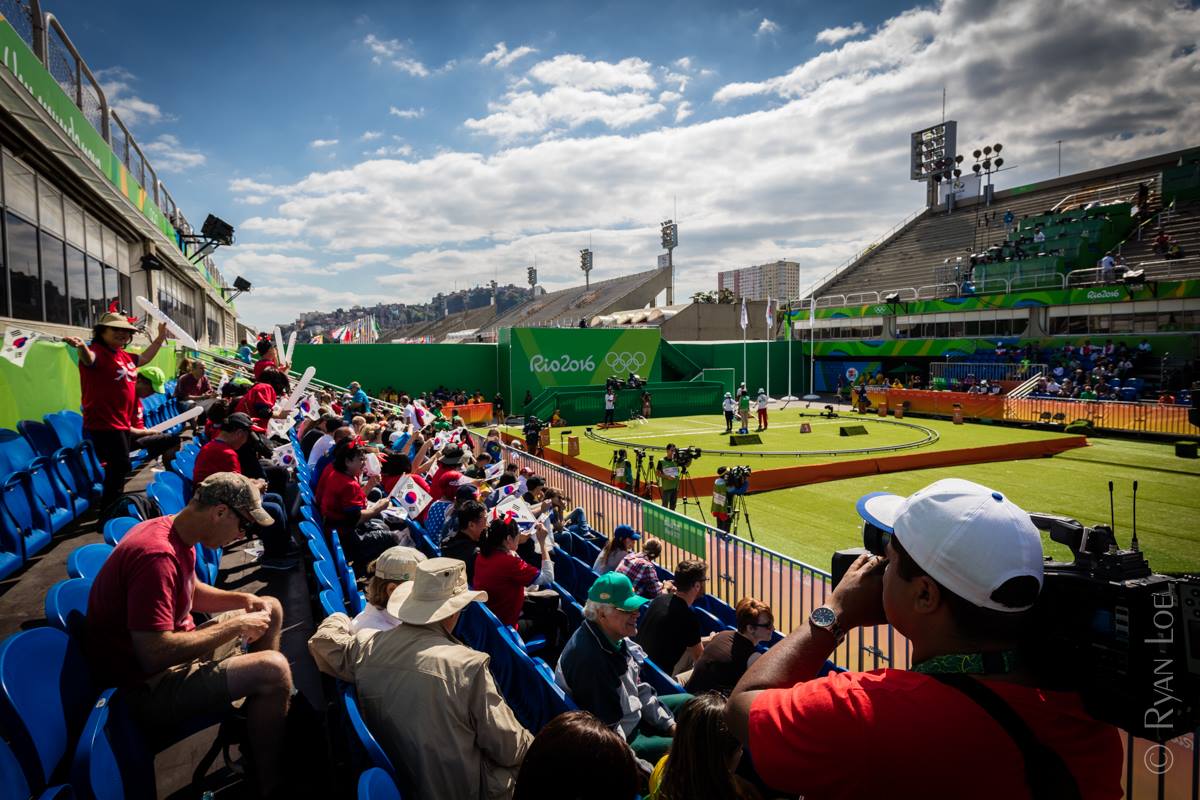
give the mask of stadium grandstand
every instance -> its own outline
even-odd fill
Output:
[[[795,298],[674,305],[671,266],[533,296],[498,315],[493,304],[386,331],[357,344],[301,344],[279,332],[248,338],[232,301],[248,284],[227,284],[211,257],[234,233],[214,217],[194,233],[57,20],[32,0],[0,0],[0,185],[3,189],[3,350],[0,354],[0,798],[172,798],[634,798],[715,796],[718,782],[730,797],[1193,797],[1200,793],[1200,578],[1200,382],[1200,148],[1174,152],[924,209]],[[903,753],[912,786],[896,783],[896,769],[863,769]]]

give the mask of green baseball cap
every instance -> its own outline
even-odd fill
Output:
[[[155,393],[163,393],[164,386],[166,378],[161,368],[152,366],[147,366],[139,369],[138,375],[149,382]]]
[[[610,605],[627,612],[635,611],[650,600],[636,594],[632,584],[627,576],[614,571],[604,574],[595,580],[588,592],[588,600],[595,602]]]

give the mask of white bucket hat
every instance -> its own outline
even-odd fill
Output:
[[[386,611],[406,624],[425,625],[441,621],[460,611],[475,600],[485,601],[489,598],[486,592],[470,590],[467,584],[465,563],[458,559],[446,558],[433,558],[418,564],[413,580],[397,587],[391,596]]]

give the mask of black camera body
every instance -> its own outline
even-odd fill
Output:
[[[752,471],[751,467],[744,465],[738,465],[727,469],[723,476],[726,486],[731,493],[736,494],[745,494],[749,488],[749,482]]]
[[[1079,692],[1089,715],[1143,738],[1162,741],[1194,730],[1200,722],[1200,576],[1174,577],[1153,573],[1139,549],[1120,550],[1109,526],[1086,527],[1077,521],[1060,515],[1030,513],[1033,524],[1070,549],[1075,559],[1068,564],[1046,560],[1042,590],[1032,611],[1025,651],[1039,686],[1053,690]],[[864,547],[836,551],[832,561],[832,583],[835,588],[850,565],[864,551],[884,556],[888,533],[868,523],[864,525]]]
[[[628,460],[627,455],[627,451],[624,449],[613,449],[612,461],[615,463],[623,463]]]
[[[701,458],[702,454],[701,448],[695,447],[687,447],[685,448],[677,448],[675,453],[674,462],[681,470],[687,469],[693,461]]]

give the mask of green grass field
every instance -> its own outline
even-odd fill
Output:
[[[837,549],[861,544],[861,523],[853,507],[858,497],[874,490],[907,495],[943,477],[962,477],[1001,491],[1025,509],[1065,514],[1091,526],[1109,521],[1107,481],[1115,483],[1116,537],[1123,547],[1130,541],[1132,481],[1138,480],[1138,532],[1140,544],[1154,570],[1162,572],[1200,572],[1200,461],[1175,458],[1171,443],[1092,437],[1090,446],[1047,458],[910,471],[834,481],[750,495],[746,498],[756,541],[768,548],[828,570],[830,553]],[[763,446],[772,449],[862,446],[861,442],[908,441],[916,432],[871,425],[868,436],[845,438],[837,436],[836,421],[814,426],[814,433],[800,435],[798,414],[772,410],[772,424]],[[660,419],[607,432],[615,438],[658,445],[671,441],[679,446],[728,447],[722,420],[713,416]],[[1056,433],[996,425],[971,424],[956,426],[946,421],[921,419],[917,423],[937,430],[941,438],[933,445],[905,452],[973,447],[1051,437]],[[746,457],[704,456],[693,465],[694,476],[713,475],[717,466],[744,463],[759,469],[851,458],[856,456],[784,457],[755,457],[747,453]],[[613,448],[581,437],[581,455],[591,462],[607,466]],[[1060,559],[1067,556],[1066,548],[1044,539],[1047,552]],[[738,534],[749,537],[744,521]],[[551,446],[556,448],[560,440],[554,435]],[[700,516],[693,506],[689,515]]]
[[[739,455],[712,454],[703,456],[692,464],[691,473],[694,477],[714,476],[718,466],[744,463],[756,470],[861,458],[875,457],[881,453],[804,456],[766,456],[757,454],[769,450],[809,451],[875,447],[916,442],[926,437],[922,431],[876,421],[878,417],[846,414],[833,421],[800,415],[797,408],[790,410],[771,410],[770,429],[761,434],[764,443],[737,448]],[[683,447],[731,449],[722,418],[714,415],[651,419],[645,423],[595,432],[610,438],[642,446],[664,447],[668,442]],[[898,453],[938,451],[1054,438],[1063,435],[1055,432],[981,424],[959,426],[945,420],[911,419],[904,421],[935,430],[940,437],[936,442],[918,448],[894,451]],[[580,458],[603,467],[610,465],[615,446],[587,439],[581,426],[569,428],[580,440]],[[839,436],[840,425],[864,424],[868,435],[848,437]],[[560,442],[559,429],[552,429],[550,447],[557,450]],[[801,425],[804,421],[812,427],[812,433],[801,434]],[[662,452],[650,451],[658,459]],[[518,429],[510,428],[510,432],[519,435]]]

